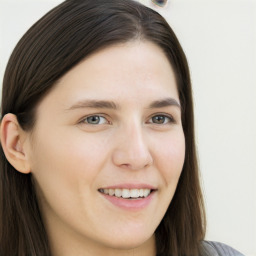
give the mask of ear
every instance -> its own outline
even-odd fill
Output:
[[[1,123],[1,142],[3,150],[7,159],[12,166],[18,171],[22,173],[26,174],[30,173],[30,165],[28,159],[28,155],[26,154],[25,145],[28,135],[20,126],[18,122],[17,117],[13,114],[8,113],[4,116]]]

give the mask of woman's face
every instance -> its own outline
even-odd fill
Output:
[[[180,103],[173,71],[165,55],[159,47],[149,42],[132,42],[109,47],[92,55],[68,72],[53,89],[39,104],[37,110],[37,121],[28,143],[29,159],[48,233],[54,250],[59,247],[75,245],[78,251],[82,243],[87,249],[95,247],[99,250],[109,248],[128,249],[154,243],[154,232],[162,219],[173,197],[183,167],[185,152],[185,145],[181,119]]]

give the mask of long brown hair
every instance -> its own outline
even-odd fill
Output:
[[[164,51],[175,72],[182,109],[182,120],[185,137],[186,147],[185,161],[180,179],[173,199],[163,219],[155,232],[156,236],[157,256],[179,256],[198,255],[200,250],[200,242],[205,236],[205,215],[202,195],[200,186],[194,135],[194,122],[191,84],[187,61],[183,51],[173,31],[161,15],[151,9],[131,0],[67,0],[49,12],[30,28],[18,43],[10,58],[4,75],[2,96],[1,117],[10,112],[16,115],[22,128],[27,131],[32,130],[36,121],[35,110],[38,103],[53,87],[64,74],[92,53],[110,45],[133,40],[145,40],[153,42]],[[21,174],[12,167],[7,160],[1,147],[0,188],[0,247],[2,255],[32,256],[51,255],[46,231],[41,216],[31,174]]]

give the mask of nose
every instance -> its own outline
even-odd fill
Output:
[[[148,145],[148,141],[144,138],[143,133],[143,128],[139,125],[134,125],[121,130],[119,135],[118,135],[120,139],[117,140],[117,144],[115,148],[112,156],[114,164],[120,167],[129,169],[134,170],[140,170],[150,166],[153,164],[153,158],[150,149]]]

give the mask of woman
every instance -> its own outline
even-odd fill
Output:
[[[148,255],[242,255],[232,249],[219,243],[204,242],[205,228],[205,215],[198,170],[194,138],[193,107],[190,79],[186,58],[174,33],[164,19],[154,11],[130,0],[67,0],[52,10],[36,23],[23,37],[15,48],[7,66],[4,78],[2,98],[1,143],[1,169],[0,242],[2,255]]]

